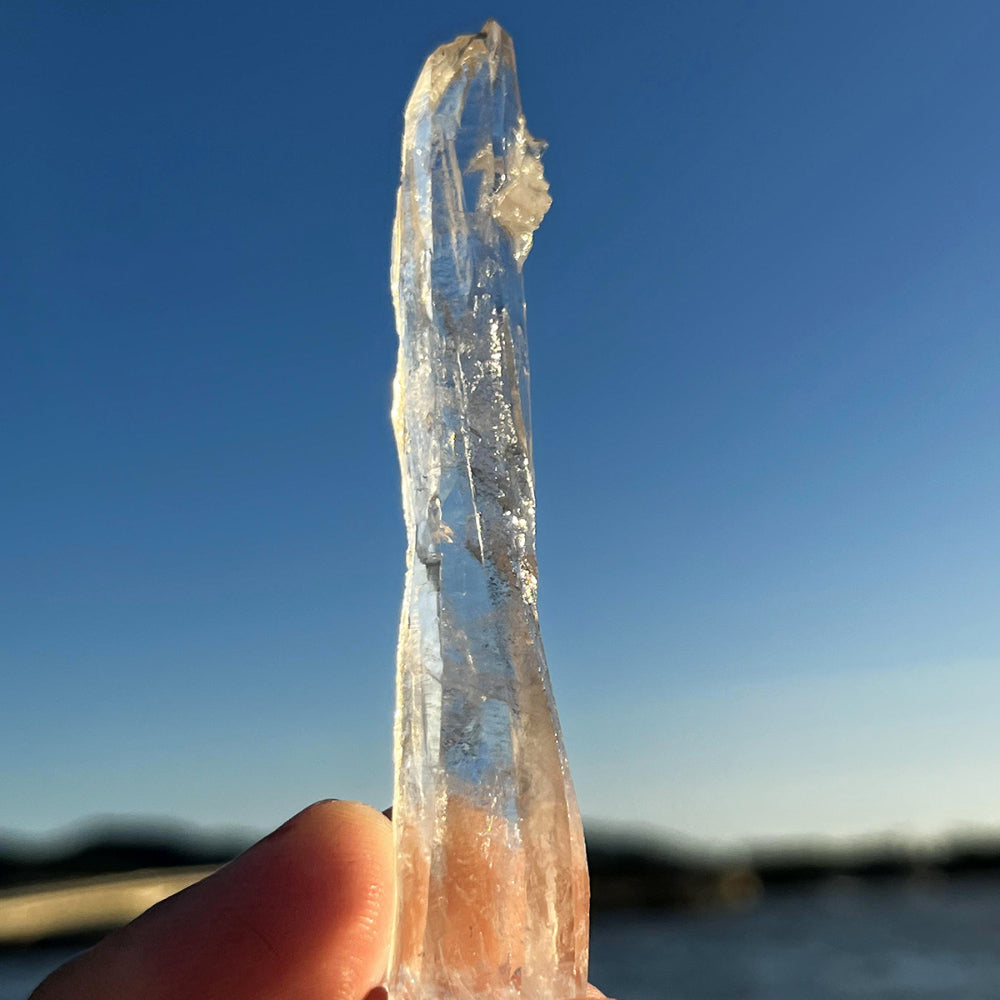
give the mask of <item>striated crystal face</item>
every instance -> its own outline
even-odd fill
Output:
[[[582,830],[545,663],[536,610],[535,503],[528,405],[528,373],[522,267],[536,229],[551,201],[539,158],[545,145],[531,137],[522,115],[512,42],[492,20],[477,35],[460,37],[429,56],[407,106],[393,244],[392,287],[400,344],[394,392],[393,419],[401,463],[408,560],[398,648],[394,819],[397,851],[397,912],[388,988],[393,1000],[567,1000],[585,993],[588,952],[588,882]]]

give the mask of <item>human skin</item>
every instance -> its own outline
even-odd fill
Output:
[[[34,992],[30,1000],[348,1000],[385,1000],[383,981],[387,961],[393,910],[393,840],[390,820],[367,805],[330,800],[311,805],[218,872],[157,905],[51,975]],[[604,996],[591,987],[588,998]]]

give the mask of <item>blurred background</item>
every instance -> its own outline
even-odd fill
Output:
[[[315,799],[332,796],[390,803],[394,653],[405,544],[388,407],[397,343],[387,285],[403,105],[427,53],[494,16],[514,36],[528,126],[551,143],[544,163],[554,199],[525,270],[532,361],[542,628],[595,870],[595,917],[594,980],[628,997],[995,997],[1000,989],[1000,950],[981,930],[1000,923],[1000,726],[1000,460],[999,6],[991,2],[646,3],[622,8],[551,3],[379,5],[12,0],[1,9],[0,389],[4,424],[0,582],[0,939],[0,999],[20,1000],[58,954],[25,947],[72,929],[17,924],[30,883],[176,866],[194,877]]]

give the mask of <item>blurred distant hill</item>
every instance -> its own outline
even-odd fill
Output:
[[[891,842],[847,843],[838,847],[813,848],[794,846],[758,852],[753,863],[765,886],[774,889],[784,886],[806,886],[847,880],[871,882],[899,880],[921,881],[972,875],[1000,875],[1000,836],[961,836],[932,848]]]
[[[736,857],[716,855],[625,832],[592,831],[587,835],[593,909],[595,913],[628,909],[697,910],[751,906],[763,892],[902,880],[927,881],[977,874],[1000,874],[1000,838],[959,839],[933,850],[883,842],[816,847],[788,846]],[[64,938],[88,940],[130,919],[149,904],[149,892],[167,895],[213,871],[250,845],[249,835],[204,835],[180,826],[113,824],[91,828],[74,839],[41,845],[22,839],[0,837],[0,947],[22,946]]]
[[[42,846],[25,838],[0,837],[0,890],[72,878],[133,872],[138,870],[217,865],[227,862],[249,846],[251,839],[232,835],[207,835],[193,832],[180,825],[158,827],[148,824],[114,823],[93,827],[76,836]]]

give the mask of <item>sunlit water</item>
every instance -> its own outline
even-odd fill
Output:
[[[593,933],[592,979],[610,994],[625,1000],[906,1000],[996,1000],[1000,995],[1000,881],[976,880],[913,888],[842,885],[829,891],[772,895],[756,908],[743,913],[674,917],[634,916],[628,919],[598,920]]]
[[[27,951],[0,952],[0,1000],[25,1000],[31,992],[46,975],[76,953],[78,949],[56,948],[47,948]]]
[[[608,993],[623,1000],[940,1000],[996,1000],[1000,995],[1000,880],[976,880],[913,888],[840,887],[825,892],[772,895],[755,908],[741,913],[668,916],[634,915],[596,918],[592,938],[592,979]],[[0,955],[0,1000],[25,1000],[37,982],[72,953],[64,949]]]

